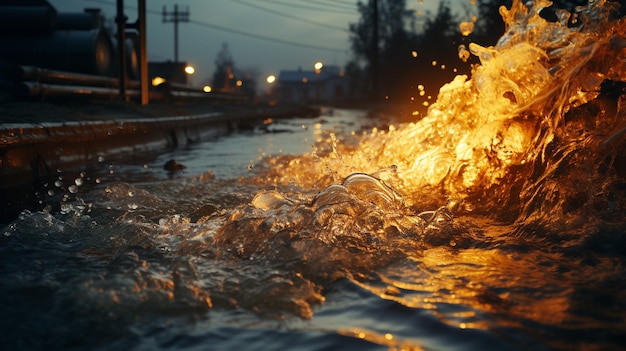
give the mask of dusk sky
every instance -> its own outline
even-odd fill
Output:
[[[359,21],[356,0],[150,0],[147,3],[148,15],[148,53],[150,61],[174,60],[174,24],[162,22],[162,10],[164,5],[168,11],[173,11],[176,3],[180,11],[188,9],[190,13],[190,23],[179,23],[179,61],[187,62],[197,68],[191,82],[195,85],[207,83],[214,70],[214,61],[224,42],[228,44],[237,68],[257,72],[259,81],[269,74],[277,74],[280,70],[311,69],[316,61],[343,67],[351,58],[348,26]],[[108,19],[114,18],[116,0],[48,0],[60,12],[82,12],[84,8],[100,8]],[[429,14],[435,14],[440,0],[407,0],[407,7],[419,13],[418,19],[423,20]],[[137,19],[136,0],[125,0],[126,13],[131,23]],[[464,0],[469,6],[470,0]]]

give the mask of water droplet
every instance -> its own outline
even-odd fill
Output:
[[[129,205],[128,203],[128,208],[132,210],[136,210],[138,207],[139,206],[135,203],[130,203]]]
[[[459,26],[461,33],[463,36],[467,36],[471,34],[473,32],[474,28],[474,23],[470,21],[465,21],[467,22],[461,22]]]
[[[60,213],[64,215],[69,213],[71,212],[73,208],[71,204],[67,204],[68,203],[64,203],[66,202],[60,204]]]
[[[464,44],[460,44],[458,48],[458,56],[463,62],[467,62],[470,56],[470,52],[469,51]]]
[[[100,184],[101,183],[101,179],[100,178],[96,178],[95,181],[95,183]]]
[[[104,162],[104,157],[103,156],[99,156],[98,158],[98,162]]]
[[[74,194],[78,192],[78,187],[75,185],[70,185],[68,188],[69,192],[73,194]]]
[[[76,178],[75,181],[74,180],[76,186],[82,186],[83,184],[83,179],[81,178]]]
[[[47,193],[48,193],[49,196],[53,196],[55,193],[53,189],[49,189]]]
[[[60,188],[61,186],[62,188],[63,184],[60,180],[56,180],[54,183],[55,186]]]

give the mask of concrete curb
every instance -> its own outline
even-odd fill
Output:
[[[179,147],[212,139],[239,129],[247,129],[260,124],[268,118],[282,118],[315,113],[312,109],[300,107],[283,107],[281,108],[237,108],[224,112],[213,112],[180,116],[112,119],[108,120],[29,123],[5,123],[0,125],[0,203],[4,209],[0,212],[0,217],[4,217],[18,209],[27,208],[33,203],[32,194],[38,192],[42,184],[52,181],[58,176],[58,170],[65,172],[79,172],[92,166],[102,167],[100,160],[104,159],[108,162],[125,158],[142,158]]]

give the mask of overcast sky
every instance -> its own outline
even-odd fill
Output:
[[[318,61],[343,67],[351,57],[348,28],[350,23],[358,23],[359,17],[355,0],[150,0],[146,2],[148,10],[147,37],[149,61],[174,60],[174,23],[162,23],[162,13],[164,5],[169,13],[177,3],[179,10],[189,9],[190,23],[179,23],[179,60],[193,65],[196,69],[192,82],[197,85],[207,82],[214,70],[214,61],[223,43],[227,43],[238,69],[248,70],[254,69],[262,79],[269,74],[277,74],[280,70],[313,69],[313,64]],[[108,18],[114,18],[116,0],[48,0],[60,12],[81,12],[85,8],[100,8]],[[407,0],[407,7],[420,13],[422,18],[428,13],[435,14],[439,0]],[[131,23],[137,19],[136,0],[125,0],[126,13]],[[471,0],[462,0],[469,4]]]

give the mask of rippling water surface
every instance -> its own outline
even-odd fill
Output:
[[[568,27],[569,13],[561,12],[558,22],[546,22],[536,15],[545,2],[528,7],[515,0],[511,9],[502,12],[509,28],[495,48],[469,47],[481,60],[471,78],[459,77],[444,87],[426,117],[413,123],[394,124],[393,120],[367,119],[362,112],[342,110],[313,119],[277,120],[263,127],[170,152],[140,165],[102,160],[102,167],[73,177],[61,171],[40,211],[23,211],[20,217],[2,229],[0,240],[0,329],[0,342],[9,349],[143,350],[170,349],[326,350],[331,349],[398,350],[616,350],[626,344],[625,210],[626,204],[625,139],[626,26],[623,20],[614,17],[617,2],[591,1],[580,13],[581,27]],[[171,157],[188,166],[182,173],[169,174],[160,167]]]

